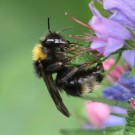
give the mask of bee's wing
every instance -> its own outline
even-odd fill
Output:
[[[53,81],[52,75],[45,74],[43,71],[43,68],[41,68],[41,71],[43,79],[48,89],[49,93],[53,100],[58,110],[66,116],[69,117],[70,115],[69,111],[67,109],[62,101],[62,98],[61,98],[59,93]]]

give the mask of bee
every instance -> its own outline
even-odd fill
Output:
[[[66,52],[65,48],[69,48],[69,44],[73,44],[66,40],[59,34],[61,32],[53,32],[50,30],[50,26],[49,17],[48,20],[48,33],[43,40],[39,41],[41,42],[35,46],[33,50],[33,63],[35,71],[38,77],[43,78],[44,81],[46,85],[50,95],[54,102],[58,110],[66,116],[69,118],[70,114],[68,110],[64,104],[60,95],[59,92],[60,91],[64,90],[68,95],[75,96],[79,96],[79,97],[89,92],[91,92],[95,85],[96,84],[101,82],[103,78],[103,75],[98,72],[102,70],[103,70],[102,64],[97,66],[92,69],[86,69],[84,65],[86,65],[85,64],[75,67],[67,66],[68,62],[69,62],[76,56],[70,57],[66,57]],[[56,79],[54,80],[52,74],[56,73]]]

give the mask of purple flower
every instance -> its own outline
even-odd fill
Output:
[[[134,49],[135,36],[134,35],[133,29],[129,30],[126,26],[135,28],[134,27],[135,25],[135,17],[134,12],[135,8],[133,6],[135,3],[135,2],[131,1],[127,4],[127,0],[119,0],[119,2],[118,2],[115,0],[104,0],[103,4],[105,9],[110,11],[111,15],[111,17],[107,18],[102,16],[97,9],[93,6],[93,2],[90,3],[89,6],[93,14],[93,16],[89,22],[89,25],[85,24],[77,19],[70,15],[68,16],[78,23],[88,28],[95,33],[95,36],[91,35],[92,34],[87,34],[86,37],[72,36],[71,37],[82,40],[85,40],[92,41],[91,46],[90,44],[91,51],[94,50],[96,50],[101,53],[99,54],[102,55],[102,54],[106,57],[107,57],[118,50],[122,48],[124,48],[124,49],[129,47],[129,49]],[[117,13],[122,17],[123,15],[123,19],[125,16],[125,21],[121,19],[122,20],[116,19],[119,16],[115,14]],[[101,0],[95,0],[97,1],[101,3],[102,3]],[[134,63],[134,60],[132,58],[132,62],[129,63]],[[68,15],[67,13],[64,14]],[[133,56],[135,57],[134,53]],[[131,41],[130,43],[128,42]]]
[[[119,80],[120,85],[121,84],[128,89],[129,89],[130,93],[135,94],[135,74],[131,77],[129,77],[130,73],[131,72],[125,72],[127,73],[123,74]]]
[[[105,98],[112,99],[118,101],[124,101],[122,102],[126,101],[126,102],[131,98],[135,96],[135,75],[129,78],[129,76],[130,72],[126,72],[126,73],[122,75],[118,82],[111,86],[104,89],[103,91],[103,95]]]
[[[126,123],[126,119],[118,116],[112,115],[110,115],[107,121],[104,122],[102,128],[104,128],[112,126],[124,126]],[[89,123],[85,124],[84,124],[82,128],[88,130],[95,129],[95,127]]]
[[[104,127],[115,126],[122,126],[126,124],[126,119],[118,116],[112,115],[111,114],[109,119],[107,119],[109,120],[104,123]]]
[[[135,30],[135,1],[133,0],[118,0],[120,1],[116,0],[105,0],[103,1],[104,9],[114,12],[112,16],[110,17],[111,19],[120,23],[130,28]]]
[[[127,114],[127,109],[122,108],[120,107],[114,106],[110,106],[111,111],[112,113],[123,114]]]
[[[126,121],[125,122],[125,118],[119,117],[114,115],[110,115],[110,113],[121,114],[127,114],[127,110],[126,109],[114,106],[109,106],[103,103],[99,102],[97,102],[87,101],[85,104],[85,108],[87,116],[88,122],[90,123],[86,123],[81,127],[84,129],[90,130],[93,129],[98,128],[102,129],[110,126],[121,126],[125,125]]]
[[[122,55],[123,55],[123,57],[127,63],[128,63],[131,68],[134,66],[135,62],[135,50],[127,50],[125,51],[124,51]]]
[[[108,99],[112,99],[118,101],[124,101],[122,102],[127,101],[128,101],[129,97],[130,98],[134,96],[128,92],[128,89],[127,89],[118,83],[116,83],[112,86],[108,87],[103,90],[103,96]]]
[[[89,6],[94,16],[92,18],[89,22],[89,24],[93,29],[95,32],[96,36],[102,40],[93,41],[91,45],[92,50],[93,49],[99,48],[101,49],[97,49],[101,54],[102,52],[104,56],[108,56],[112,53],[123,47],[124,45],[125,40],[133,39],[133,37],[132,35],[124,26],[117,22],[113,20],[105,18],[106,17],[101,16],[101,15],[93,6],[91,2],[89,5]]]
[[[110,19],[115,21],[118,22],[124,26],[125,26],[133,30],[135,30],[135,1],[133,0],[119,0],[119,2],[116,0],[104,0],[103,3],[104,9],[112,12],[113,13],[110,17]],[[123,56],[124,58],[131,68],[132,68],[135,62],[135,50],[128,50],[123,52]]]

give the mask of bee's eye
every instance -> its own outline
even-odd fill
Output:
[[[61,39],[49,39],[49,37],[46,41],[46,44],[66,44],[66,42]]]
[[[53,39],[47,39],[46,42],[46,44],[54,43],[55,40]]]

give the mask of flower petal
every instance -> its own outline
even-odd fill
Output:
[[[107,77],[111,82],[118,81],[118,80],[121,76],[123,72],[123,69],[121,65],[119,63],[114,69],[114,70],[110,72],[107,76]],[[109,59],[107,59],[107,60],[103,62],[103,66],[105,71],[110,69],[115,62],[115,60],[111,58]]]
[[[132,39],[132,36],[130,32],[123,26],[117,22],[116,22],[112,20],[110,20],[106,18],[101,17],[93,16],[91,20],[90,19],[89,24],[95,31],[96,32],[100,33],[102,36],[102,38],[113,37],[111,38],[122,39]]]
[[[128,90],[129,88],[129,92],[133,94],[135,94],[135,74],[131,77],[129,77],[130,73],[131,72],[125,72],[121,77],[119,80],[120,83],[124,85]]]
[[[88,120],[95,126],[99,128],[102,128],[103,124],[109,117],[110,113],[110,109],[108,105],[98,102],[87,101],[85,105],[86,113],[87,111]]]
[[[123,57],[127,63],[128,63],[131,68],[132,68],[135,63],[135,50],[127,50],[125,51],[124,51],[122,55],[123,55]]]
[[[111,17],[110,15],[110,19],[111,19],[124,25],[130,28],[131,29],[135,30],[135,24],[133,23],[119,12],[115,12]]]
[[[124,40],[122,40],[114,38],[109,38],[108,40],[108,44],[105,49],[104,52],[104,56],[106,56],[106,57],[110,55],[112,53],[116,51],[124,46]]]
[[[112,113],[123,114],[127,114],[127,109],[116,106],[111,106],[111,108],[110,106],[111,110]]]
[[[104,51],[104,48],[108,45],[104,42],[98,42],[94,41],[96,42],[92,42],[90,46],[92,49],[95,49],[101,53],[105,52]],[[98,49],[97,50],[97,48],[98,48]]]
[[[118,116],[111,115],[109,118],[104,124],[105,127],[114,126],[122,126],[126,124],[126,119]]]
[[[108,99],[114,99],[112,100],[127,102],[129,99],[130,98],[135,96],[135,94],[130,93],[129,89],[119,83],[116,83],[112,86],[108,87],[103,90],[103,96]]]
[[[112,115],[110,115],[106,122],[103,123],[103,127],[100,127],[103,129],[107,127],[118,126],[124,126],[126,123],[126,119],[118,116]],[[87,124],[84,124],[82,128],[86,130],[91,130],[96,129],[94,126],[89,123],[85,123]]]
[[[89,5],[90,10],[92,11],[93,15],[100,17],[102,17],[98,10],[94,7],[92,1]]]
[[[131,22],[134,27],[135,25],[135,1],[131,0],[130,1],[128,0],[118,0],[120,1],[114,0],[104,0],[103,5],[104,5],[104,9],[109,10],[114,10],[118,11],[120,16],[124,16],[124,20],[126,20],[130,21],[130,24]]]

